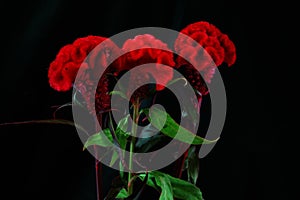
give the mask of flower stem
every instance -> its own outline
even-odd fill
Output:
[[[96,159],[95,167],[96,173],[96,178],[97,194],[97,200],[102,200],[103,198],[102,190],[103,186],[102,181],[102,163],[100,162]]]
[[[132,194],[133,190],[133,183],[131,183],[132,175],[132,165],[133,157],[135,142],[135,138],[138,124],[139,114],[139,100],[137,99],[135,103],[133,105],[133,121],[131,133],[133,137],[130,143],[129,161],[129,165],[128,182],[128,193],[131,194]]]
[[[134,142],[136,141],[131,141],[130,146],[129,162],[129,170],[130,170],[128,174],[128,193],[131,194],[132,194],[133,188],[133,184],[131,183],[132,175],[132,171],[131,173],[132,167],[132,159],[134,148]]]
[[[103,182],[102,172],[103,168],[102,167],[102,163],[97,159],[99,158],[98,155],[97,148],[98,147],[94,146],[95,156],[96,154],[95,164],[95,168],[96,182],[97,200],[102,200],[103,198]],[[97,132],[99,129],[100,128],[99,125],[102,126],[102,115],[97,117],[99,117],[99,119],[95,119],[95,131]],[[99,124],[98,125],[97,120],[99,120]]]

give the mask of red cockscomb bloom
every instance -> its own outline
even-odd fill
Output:
[[[76,39],[73,44],[69,44],[61,48],[53,62],[51,62],[48,72],[49,83],[52,88],[58,91],[65,91],[70,90],[75,79],[80,66],[90,51],[94,48],[101,42],[107,39],[102,37],[96,36],[88,36],[86,37]]]
[[[84,98],[87,105],[88,111],[92,112],[96,111],[96,115],[110,109],[110,97],[109,93],[111,88],[113,85],[112,80],[110,76],[115,73],[118,67],[122,65],[119,58],[113,61],[113,59],[120,56],[121,50],[115,43],[108,39],[104,42],[94,48],[89,54],[86,58],[84,65],[82,65],[83,68],[77,76],[76,84],[75,87],[81,94]],[[92,99],[96,99],[93,102]]]
[[[123,69],[128,70],[132,69],[132,68],[143,64],[154,63],[161,64],[173,67],[175,63],[173,59],[173,53],[169,49],[165,43],[160,40],[149,34],[145,34],[143,35],[139,35],[132,39],[128,39],[124,44],[122,48],[125,51],[131,51],[124,55],[124,64]],[[147,80],[154,79],[163,85],[157,84],[156,86],[156,90],[162,90],[167,83],[173,78],[173,69],[171,68],[161,67],[161,65],[156,65],[155,67],[151,66],[143,67],[142,71],[135,71],[130,74],[130,79],[129,88],[130,85],[138,82],[142,79]],[[146,95],[142,93],[140,93],[141,96]]]
[[[190,69],[185,71],[184,69],[181,70],[183,74],[187,77],[191,77],[191,75],[197,71],[200,71],[203,76],[204,80],[209,84],[213,76],[215,71],[215,67],[221,65],[224,61],[229,66],[235,63],[236,57],[236,51],[235,46],[231,40],[217,28],[213,25],[207,22],[201,21],[189,25],[180,31],[182,33],[188,36],[194,40],[202,46],[196,48],[193,44],[192,40],[189,40],[185,37],[178,37],[175,43],[175,50],[180,53],[183,57],[188,58],[194,62],[192,63],[196,63],[195,70]],[[177,59],[177,67],[179,68],[190,64],[186,60],[179,56]],[[214,63],[214,64],[209,61],[212,59]],[[188,81],[193,82],[193,79]],[[208,58],[209,55],[212,58]]]
[[[110,40],[106,38],[98,36],[88,36],[86,37],[78,38],[71,44],[69,44],[61,48],[55,59],[50,65],[48,72],[49,83],[52,88],[58,91],[66,91],[72,88],[76,77],[78,76],[75,87],[85,100],[88,110],[93,110],[95,102],[91,102],[91,91],[96,91],[96,107],[98,111],[108,109],[110,100],[108,97],[108,82],[106,77],[98,80],[99,71],[103,70],[107,67],[108,63],[112,61],[112,55],[120,55],[120,49]],[[83,68],[80,75],[78,73],[79,67]],[[106,39],[104,45],[97,46]]]

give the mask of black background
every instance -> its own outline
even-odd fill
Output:
[[[162,27],[179,30],[189,24],[198,21],[207,21],[217,26],[220,30],[228,35],[237,46],[237,60],[235,65],[230,68],[221,65],[220,69],[226,87],[228,104],[227,118],[221,138],[211,153],[200,161],[199,185],[206,200],[225,199],[289,199],[289,194],[282,191],[285,183],[281,181],[281,162],[282,154],[279,143],[280,137],[284,136],[286,124],[280,119],[285,117],[279,113],[283,105],[287,105],[283,95],[288,95],[287,85],[293,84],[293,78],[283,82],[284,77],[290,76],[292,64],[290,57],[292,51],[285,45],[293,41],[294,34],[286,31],[293,27],[289,22],[293,17],[288,14],[293,13],[282,4],[263,5],[259,2],[205,1],[144,1],[72,1],[44,0],[46,1],[16,2],[3,2],[1,6],[2,45],[0,79],[1,102],[0,123],[52,118],[53,106],[60,105],[71,101],[71,92],[59,93],[48,87],[47,70],[59,49],[79,37],[90,35],[98,35],[107,37],[132,28],[151,26]],[[1,138],[1,180],[4,184],[0,199],[95,199],[94,161],[90,153],[82,151],[82,144],[73,127],[69,127],[58,125],[29,124],[23,125],[0,126]],[[71,117],[71,110],[67,108],[57,115]],[[289,12],[283,17],[278,13]],[[104,184],[109,187],[109,180]],[[108,172],[104,176],[109,176]]]

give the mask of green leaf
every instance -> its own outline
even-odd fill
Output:
[[[155,183],[154,176],[148,173],[147,185],[148,185],[156,189],[156,190],[160,190],[159,189]],[[139,177],[143,182],[144,180],[147,175],[145,174],[139,174]]]
[[[85,143],[83,149],[85,149],[90,146],[92,145],[96,145],[104,147],[108,147],[113,145],[113,139],[110,130],[107,128],[95,134],[90,136]]]
[[[127,132],[128,126],[128,119],[130,116],[129,114],[124,117],[124,118],[120,120],[117,126],[115,133],[119,144],[122,149],[126,149],[127,139],[130,135],[129,133],[125,132],[126,130]]]
[[[121,130],[117,130],[119,131],[116,131],[116,136],[119,144],[121,148],[121,149],[125,150],[126,149],[127,139],[130,135],[128,134],[130,133],[126,133]]]
[[[117,194],[116,198],[125,198],[129,197],[129,194],[125,188],[122,188],[118,194]]]
[[[156,180],[155,178],[157,184],[161,189],[162,190],[161,193],[159,200],[173,200],[173,193],[171,184],[169,178],[166,176],[158,176],[157,178],[156,176]]]
[[[113,151],[111,161],[109,165],[111,168],[113,166],[119,157],[119,155],[117,151]]]
[[[152,125],[158,129],[165,135],[183,142],[196,145],[205,144],[210,144],[215,142],[220,138],[218,138],[214,140],[208,140],[196,135],[178,124],[169,114],[164,111],[154,107],[152,109],[151,107],[151,112],[149,112],[149,108],[147,111],[145,108],[145,112],[147,115],[151,114],[150,115],[149,119]],[[193,140],[191,139],[194,138]]]
[[[197,187],[193,184],[184,180],[183,180],[169,176],[171,184],[173,188],[173,194],[175,198],[183,199],[196,200],[203,200],[202,194],[199,188]]]
[[[120,123],[118,123],[116,131],[118,131],[118,129],[123,130],[123,132],[127,132],[128,126],[128,120],[130,116],[130,114],[127,115],[118,122]]]
[[[199,173],[199,159],[196,152],[195,151],[195,146],[191,146],[189,150],[187,160],[187,169],[188,179],[191,183],[192,182],[195,186],[197,181]]]
[[[172,186],[168,177],[167,178],[167,174],[161,173],[151,172],[148,174],[147,185],[148,185],[156,189],[161,191],[161,194],[159,200],[172,200],[174,199],[173,196]],[[139,176],[143,181],[146,176],[146,174],[140,174]]]
[[[117,126],[116,131],[115,133],[119,144],[122,149],[125,149],[126,148],[127,140],[127,138],[131,135],[125,132],[126,130],[127,132],[128,126],[128,119],[130,116],[131,115],[127,115],[127,116],[120,120]]]
[[[153,150],[151,149],[156,146],[161,144],[164,140],[167,137],[164,135],[155,135],[148,138],[139,138],[136,144],[137,150],[140,153],[145,153]]]
[[[149,150],[162,142],[165,137],[166,139],[166,136],[162,134],[156,134],[159,133],[159,130],[154,127],[153,125],[149,124],[143,128],[139,137],[136,143],[137,151],[145,153],[145,152],[149,152]]]
[[[120,176],[123,180],[124,178],[124,166],[120,160],[119,164],[119,168]]]
[[[111,184],[109,188],[109,192],[108,190],[107,194],[104,199],[107,200],[115,200],[116,198],[116,197],[124,186],[122,179],[118,176],[117,176],[113,178]]]
[[[108,94],[113,95],[118,95],[123,98],[127,100],[129,99],[127,97],[123,92],[119,91],[112,91]]]
[[[160,180],[161,180],[161,178],[159,179],[156,177],[161,177],[170,182],[172,188],[172,192],[174,197],[180,199],[199,200],[203,200],[202,194],[199,188],[187,181],[177,178],[171,176],[167,174],[158,171],[154,171],[149,173],[150,176],[154,176],[155,177],[155,181]]]

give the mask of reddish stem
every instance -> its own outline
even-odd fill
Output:
[[[184,166],[185,161],[188,156],[188,155],[189,147],[182,156],[180,160],[177,163],[176,169],[177,167],[176,176],[177,178],[181,178],[182,174],[182,173]],[[201,104],[202,100],[202,96],[198,96],[197,101],[198,99],[196,106],[195,104],[195,108],[196,108],[198,113],[200,113]]]
[[[186,151],[182,156],[181,160],[179,162],[177,170],[177,175],[176,173],[177,178],[181,178],[184,166],[185,161],[188,155],[188,148]]]
[[[103,185],[102,178],[103,180],[102,171],[103,169],[102,164],[98,159],[97,147],[95,146],[94,145],[95,156],[96,154],[95,163],[95,168],[96,182],[97,200],[102,200],[103,198]],[[97,133],[100,129],[99,125],[102,126],[102,115],[98,116],[98,120],[96,117],[95,119],[95,130]]]
[[[96,159],[95,161],[96,177],[97,194],[97,200],[102,200],[103,198],[103,194],[102,187],[103,189],[102,174],[102,163],[100,162]]]

